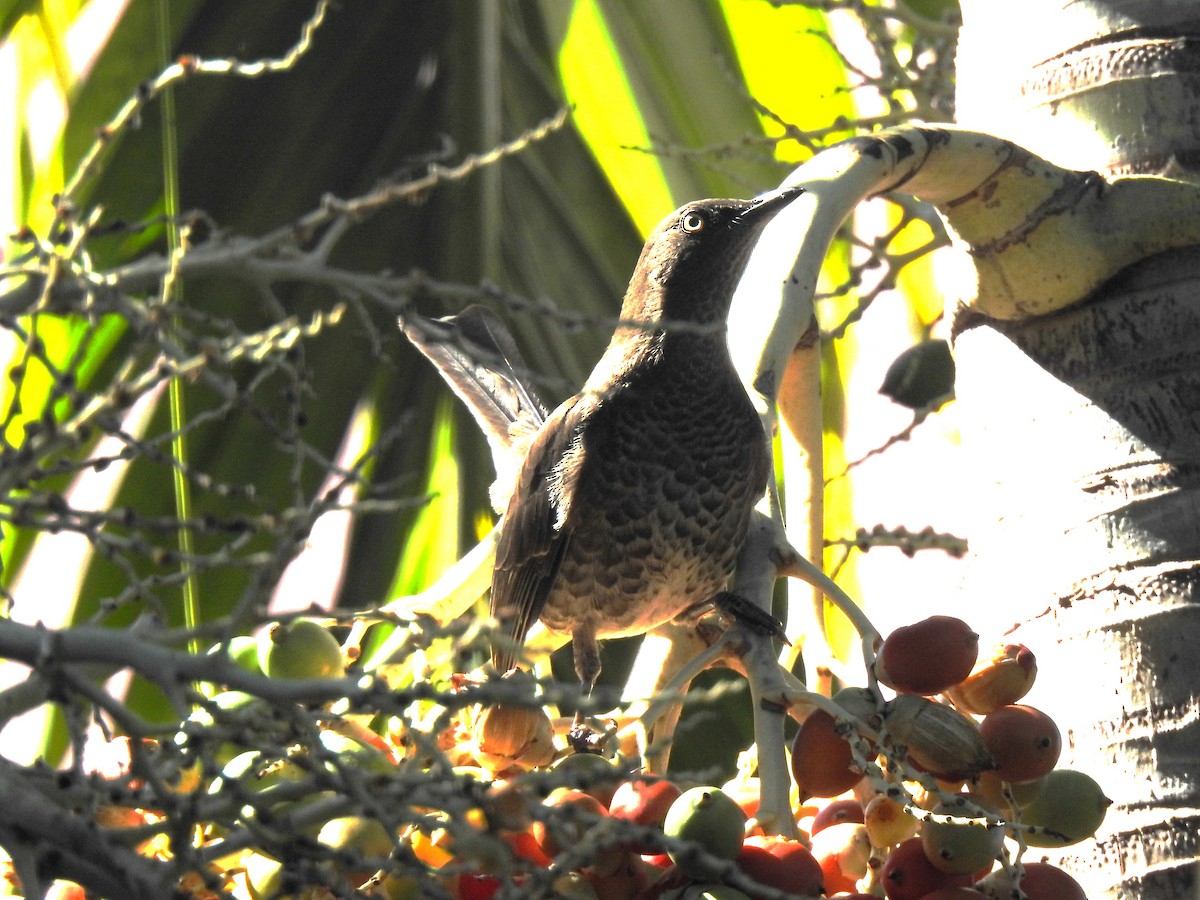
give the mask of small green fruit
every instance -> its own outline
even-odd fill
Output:
[[[286,874],[282,863],[268,856],[254,852],[245,857],[244,864],[246,882],[253,898],[264,898],[269,897],[287,900],[295,895],[285,891]]]
[[[240,691],[225,691],[212,696],[211,701],[218,711],[217,717],[223,726],[244,726],[248,729],[270,716],[270,705],[259,697]],[[178,747],[188,749],[202,746],[209,739],[203,735],[196,737],[195,726],[209,727],[214,724],[214,715],[204,708],[197,708],[189,716],[184,728],[176,735],[175,742]],[[234,741],[224,741],[212,751],[212,757],[218,766],[222,767],[235,757],[248,749],[247,745]]]
[[[667,836],[696,844],[701,853],[693,849],[670,850],[669,854],[673,862],[686,874],[694,878],[707,878],[718,874],[718,867],[708,857],[732,861],[736,860],[743,844],[746,815],[735,801],[717,787],[701,786],[684,791],[668,809],[664,822],[664,832]]]
[[[931,864],[940,871],[957,875],[967,875],[989,868],[1002,850],[1006,831],[1001,825],[988,825],[982,821],[978,820],[970,824],[962,824],[931,821],[922,822],[920,832],[922,846]],[[957,804],[939,803],[932,811],[937,814],[964,815]]]
[[[1046,774],[1040,794],[1022,810],[1022,823],[1039,826],[1046,831],[1024,835],[1028,844],[1035,847],[1062,847],[1077,843],[1093,835],[1102,823],[1111,800],[1105,796],[1098,783],[1085,773],[1064,769],[1056,769]]]
[[[555,783],[576,788],[594,797],[606,808],[611,801],[614,793],[624,776],[624,772],[611,760],[599,754],[576,751],[552,763],[551,770],[563,779]]]
[[[208,794],[215,794],[228,789],[235,782],[242,791],[258,798],[269,798],[271,789],[282,783],[299,780],[305,772],[289,760],[273,760],[256,750],[248,750],[231,760],[209,787]],[[247,807],[247,814],[253,814],[253,807]]]
[[[345,734],[323,728],[318,737],[323,749],[339,758],[343,766],[349,766],[375,776],[389,776],[397,772],[397,767],[382,749]]]
[[[680,900],[752,900],[746,893],[730,886],[717,884],[705,885],[688,885],[680,894]]]
[[[393,849],[393,840],[387,830],[377,819],[360,816],[347,816],[326,821],[317,835],[317,842],[338,851],[337,867],[353,887],[360,887],[379,867],[380,861],[386,859]]]
[[[386,857],[392,850],[393,842],[385,827],[376,819],[360,816],[348,816],[329,820],[322,827],[318,836],[318,842],[333,849],[351,851],[367,856]]]
[[[281,679],[340,678],[346,673],[339,644],[330,632],[316,621],[309,619],[297,619],[288,623],[272,625],[259,635],[257,642],[257,658],[263,673],[269,677]]]
[[[388,872],[378,883],[375,888],[376,895],[385,900],[419,900],[424,894],[422,881],[417,876],[409,874],[400,875]]]
[[[261,674],[261,670],[258,660],[258,639],[248,635],[239,635],[231,638],[227,643],[214,645],[207,650],[208,655],[217,655],[224,650],[230,661],[240,668],[252,673]]]
[[[242,821],[258,821],[297,810],[326,796],[330,792],[315,792],[299,798],[285,786],[309,777],[305,767],[289,759],[273,759],[256,750],[249,750],[231,760],[209,786],[208,793],[213,796],[228,791],[246,799],[238,817]],[[302,832],[315,839],[323,823],[318,822],[304,827]]]

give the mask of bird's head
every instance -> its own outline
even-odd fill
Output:
[[[774,191],[753,200],[729,199],[706,199],[685,204],[662,220],[647,240],[625,296],[621,316],[626,320],[658,323],[676,321],[702,325],[722,323],[727,316],[732,294],[743,272],[748,256],[763,227],[777,212],[804,191],[797,186]]]

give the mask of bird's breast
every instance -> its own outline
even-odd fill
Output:
[[[569,631],[580,616],[593,617],[600,637],[640,633],[669,620],[691,606],[708,601],[725,586],[743,540],[752,508],[763,490],[768,451],[759,419],[731,368],[707,365],[675,379],[665,377],[627,384],[607,398],[580,438],[585,460],[572,494],[570,543],[541,618],[551,630]]]

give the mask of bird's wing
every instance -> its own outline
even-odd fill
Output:
[[[500,621],[512,645],[494,648],[493,661],[499,671],[506,671],[514,665],[515,647],[522,643],[528,631],[541,615],[571,539],[574,520],[571,507],[572,488],[582,471],[582,428],[596,407],[578,397],[557,409],[533,439],[519,473],[518,480],[500,526],[490,604],[491,614]]]

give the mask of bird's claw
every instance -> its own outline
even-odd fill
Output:
[[[607,742],[608,733],[597,731],[587,724],[581,717],[577,717],[567,735],[568,746],[576,753],[582,753],[603,754],[603,745]]]
[[[739,594],[729,591],[724,591],[715,596],[712,603],[718,611],[759,634],[772,636],[778,638],[786,645],[791,645],[782,624],[779,620]]]

